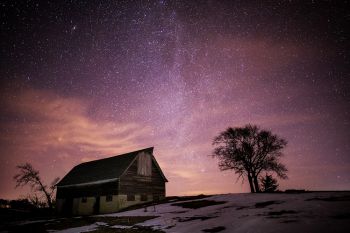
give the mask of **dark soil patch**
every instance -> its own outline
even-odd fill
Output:
[[[294,223],[299,221],[295,219],[291,219],[287,220],[281,221],[281,223]]]
[[[0,208],[0,224],[6,223],[10,222],[21,221],[35,220],[36,217],[41,217],[45,219],[45,215],[39,215],[37,214],[33,211],[16,209]]]
[[[46,223],[45,226],[46,229],[59,230],[63,230],[63,229],[79,227],[87,225],[90,225],[96,222],[96,221],[88,217],[83,217],[81,218],[66,218],[59,221]]]
[[[346,201],[350,201],[350,196],[333,196],[329,197],[323,197],[325,198],[318,197],[307,199],[305,200],[308,201],[324,201],[331,202]]]
[[[193,216],[191,217],[182,217],[184,218],[178,217],[172,219],[179,221],[177,222],[185,222],[197,220],[201,220],[202,221],[218,217],[216,216]]]
[[[222,209],[233,208],[238,206],[236,205],[228,205],[230,206],[225,206],[220,209]]]
[[[242,209],[249,208],[249,206],[239,206],[234,204],[232,205],[222,206],[224,207],[220,208],[221,210],[226,209],[231,209],[236,208],[236,210],[241,210]]]
[[[178,196],[174,196],[166,197],[166,199],[161,202],[167,203],[172,202],[182,201],[186,201],[202,199],[207,197],[211,197],[213,195],[206,195],[200,194],[202,195],[190,196],[181,196],[183,197]]]
[[[152,228],[148,227],[142,227],[140,226],[127,229],[114,228],[103,226],[104,227],[99,227],[99,228],[93,231],[89,231],[89,233],[91,232],[92,233],[164,233],[163,231],[157,230],[153,230]]]
[[[6,230],[10,233],[14,232],[19,233],[35,232],[36,233],[47,233],[47,231],[43,223],[34,223],[30,224],[22,225],[17,225],[11,226],[7,229]]]
[[[47,209],[40,209],[28,210],[14,209],[0,208],[0,232],[14,225],[18,225],[18,223],[26,221],[36,221],[40,220],[47,221],[51,220],[54,216],[53,216],[52,212]]]
[[[330,217],[334,218],[332,219],[341,219],[339,220],[346,219],[350,219],[350,213],[341,213],[343,214],[338,214]]]
[[[7,230],[10,232],[32,232],[45,233],[49,230],[61,230],[89,225],[93,224],[97,222],[103,222],[109,225],[124,225],[131,226],[135,224],[143,222],[150,219],[156,218],[158,216],[135,216],[129,217],[92,217],[70,218],[60,219],[56,221],[44,222],[36,223],[32,223],[21,225],[9,226]],[[119,232],[117,231],[112,231],[116,229],[112,229],[112,230],[108,232]],[[124,230],[126,229],[121,229]],[[124,232],[126,231],[121,231]]]
[[[179,206],[185,208],[197,209],[200,208],[214,205],[218,205],[226,203],[225,201],[221,201],[205,200],[200,200],[198,201],[185,202],[175,203],[171,205],[174,206]]]
[[[170,212],[168,213],[175,214],[179,214],[189,212],[187,211],[173,211],[175,212]]]
[[[255,208],[264,208],[271,205],[276,204],[280,204],[284,202],[281,201],[268,201],[264,202],[259,202],[255,204]]]
[[[271,216],[278,216],[288,214],[295,214],[299,213],[293,210],[282,210],[280,211],[274,211],[268,212],[268,215]]]
[[[216,227],[208,229],[204,229],[202,230],[203,232],[214,233],[222,231],[226,229],[224,226],[220,226]]]
[[[103,222],[109,225],[122,225],[131,226],[135,224],[143,222],[158,217],[156,216],[126,216],[122,217],[91,217],[73,218],[65,219],[59,222],[46,224],[47,229],[60,230],[70,228],[83,226],[92,224],[96,222]]]
[[[241,207],[237,207],[236,210],[240,210],[245,209],[250,207],[246,206],[239,206]]]
[[[297,194],[304,193],[307,191],[303,189],[288,189],[284,191],[286,192],[284,193],[291,194]]]

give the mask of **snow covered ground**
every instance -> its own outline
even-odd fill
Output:
[[[258,233],[283,232],[288,233],[319,232],[350,232],[350,192],[315,192],[313,193],[291,194],[282,193],[270,194],[238,194],[216,195],[199,200],[210,200],[225,203],[194,209],[175,206],[170,203],[157,205],[154,212],[153,207],[149,207],[147,212],[142,209],[100,216],[160,216],[158,217],[138,224],[144,226],[150,226],[154,229],[158,229],[170,233],[222,232],[237,233],[247,233],[251,232]],[[187,201],[192,203],[198,200]]]
[[[311,192],[296,194],[279,193],[269,194],[236,194],[216,195],[199,199],[185,201],[173,200],[166,203],[147,207],[147,211],[143,208],[117,213],[103,215],[84,217],[66,218],[26,222],[3,228],[0,232],[27,232],[27,228],[31,232],[45,232],[66,233],[87,232],[99,233],[107,231],[112,232],[152,232],[146,227],[150,227],[154,230],[171,233],[223,232],[232,233],[304,233],[331,233],[350,232],[350,192]]]

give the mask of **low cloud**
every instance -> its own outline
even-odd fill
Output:
[[[7,98],[6,102],[8,114],[16,118],[23,118],[18,122],[17,120],[13,122],[9,121],[6,125],[2,125],[9,133],[0,137],[4,140],[16,141],[16,150],[20,150],[28,152],[35,152],[46,151],[49,149],[59,149],[63,151],[71,149],[78,149],[83,153],[111,154],[132,149],[138,146],[137,139],[149,130],[147,127],[140,127],[135,123],[121,123],[104,120],[94,120],[90,118],[87,113],[89,109],[89,103],[76,98],[61,97],[49,92],[31,89],[24,91],[20,95]],[[56,155],[61,158],[64,155]],[[64,157],[70,156],[66,154]]]

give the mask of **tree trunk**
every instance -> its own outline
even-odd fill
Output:
[[[253,178],[255,189],[256,192],[259,193],[261,192],[260,189],[258,181],[258,176],[254,175]]]
[[[52,202],[50,195],[47,191],[45,187],[42,183],[40,179],[38,178],[37,177],[37,181],[40,186],[43,193],[44,193],[47,200],[47,204],[48,204],[50,210],[52,210],[53,209]]]
[[[46,196],[49,208],[51,211],[53,209],[51,197],[47,194],[45,194]]]
[[[255,193],[253,182],[253,181],[252,177],[250,173],[248,173],[248,179],[250,187],[251,193]]]

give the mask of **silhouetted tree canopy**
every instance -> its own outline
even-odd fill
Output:
[[[215,147],[212,156],[219,159],[219,168],[222,170],[234,170],[239,176],[239,178],[243,178],[247,177],[250,185],[251,192],[260,192],[260,190],[258,178],[262,171],[271,172],[276,173],[278,177],[285,179],[287,170],[284,164],[279,161],[280,157],[283,156],[282,150],[287,145],[287,141],[270,132],[270,131],[261,129],[257,126],[248,124],[247,126],[241,127],[228,128],[213,139],[213,144]]]
[[[53,203],[52,198],[59,178],[55,178],[54,180],[48,188],[47,185],[44,185],[39,175],[39,171],[35,170],[31,164],[29,163],[24,163],[26,164],[18,165],[17,168],[19,169],[19,173],[14,176],[14,180],[16,181],[16,188],[20,186],[30,185],[31,187],[34,191],[38,191],[42,193],[46,199],[47,204],[51,210],[53,206]]]
[[[273,192],[277,191],[278,185],[277,179],[273,178],[273,176],[268,174],[266,174],[266,175],[260,178],[261,186],[263,192]]]

